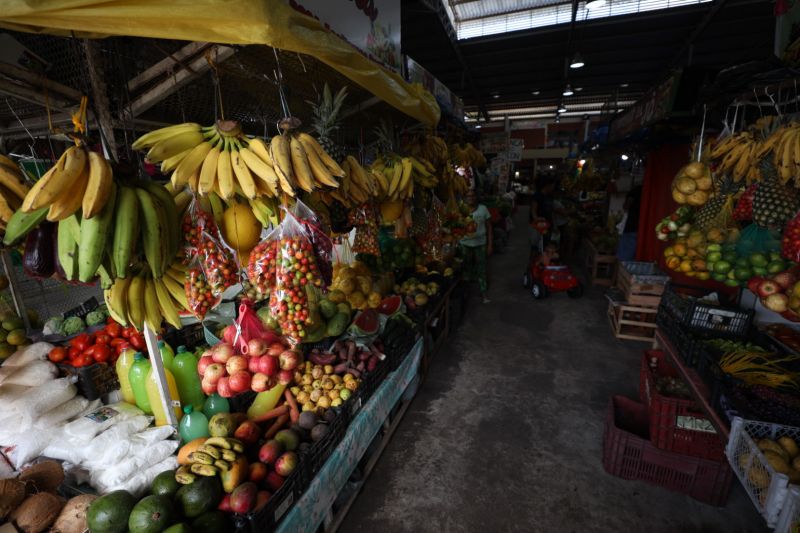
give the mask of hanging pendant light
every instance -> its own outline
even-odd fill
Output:
[[[574,94],[573,90],[570,84],[567,84],[562,93],[563,96],[570,96]]]
[[[580,54],[581,53],[576,52],[573,57],[570,63],[570,68],[575,69],[582,68],[585,64]]]
[[[558,106],[557,113],[563,113],[567,111],[567,110],[564,104],[562,103]]]

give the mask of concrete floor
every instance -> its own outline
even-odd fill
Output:
[[[464,321],[432,363],[429,375],[341,528],[342,533],[371,532],[529,532],[724,533],[769,531],[736,480],[726,508],[711,507],[681,494],[636,481],[627,481],[608,475],[601,465],[603,423],[610,395],[621,394],[637,398],[642,343],[614,340],[605,315],[606,303],[601,289],[592,289],[579,301],[560,294],[535,302],[521,287],[520,274],[528,253],[524,227],[514,232],[507,251],[490,259],[490,304],[483,305],[473,296]]]

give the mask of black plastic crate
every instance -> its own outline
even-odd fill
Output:
[[[185,346],[188,351],[193,351],[198,347],[206,344],[204,329],[203,324],[198,322],[184,327],[180,329],[171,329],[163,335],[162,339],[175,350],[180,346]]]
[[[347,430],[349,423],[352,418],[349,410],[344,408],[349,406],[345,405],[342,410],[337,410],[337,414],[328,425],[328,432],[323,438],[312,444],[308,452],[304,454],[302,473],[304,477],[303,482],[303,491],[307,487],[324,466],[333,451],[341,442]]]
[[[712,333],[716,335],[731,338],[742,338],[749,333],[754,312],[750,310],[744,310],[728,307],[717,306],[703,302],[692,296],[679,294],[668,284],[662,296],[661,304],[667,312],[673,316],[680,324],[695,331]]]
[[[683,325],[677,322],[675,318],[661,305],[656,317],[656,323],[659,328],[673,345],[677,353],[687,366],[694,367],[697,365],[697,359],[698,337],[692,333]]]
[[[116,372],[113,366],[103,363],[96,363],[91,365],[83,367],[74,367],[70,365],[62,364],[57,365],[63,375],[68,376],[77,376],[78,380],[76,386],[80,394],[81,394],[89,400],[95,400],[106,394],[119,389],[120,385]]]
[[[366,404],[383,382],[389,371],[389,364],[385,359],[384,361],[380,361],[374,370],[362,375],[361,382],[356,392],[361,401],[362,404]]]
[[[233,515],[233,521],[237,532],[263,533],[273,531],[280,522],[300,497],[306,488],[304,484],[305,477],[303,471],[305,459],[301,457],[295,470],[286,479],[283,485],[276,491],[262,508],[257,511],[242,515],[237,514]]]

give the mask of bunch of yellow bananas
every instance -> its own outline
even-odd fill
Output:
[[[4,155],[0,154],[0,229],[5,230],[14,213],[21,205],[30,188],[25,182],[23,175],[16,163]]]
[[[339,187],[335,177],[343,175],[342,169],[321,147],[313,137],[305,133],[277,135],[268,143],[259,138],[247,138],[236,121],[217,121],[213,126],[205,127],[195,123],[186,123],[159,129],[144,135],[133,143],[133,149],[149,149],[146,156],[152,162],[160,162],[162,173],[172,172],[171,179],[174,188],[179,189],[187,185],[199,194],[207,194],[213,191],[226,200],[238,193],[250,199],[261,197],[277,197],[282,193],[294,197],[298,188],[309,192],[319,187]]]
[[[66,150],[53,167],[38,180],[25,196],[21,206],[22,212],[29,213],[48,208],[46,218],[50,221],[61,221],[82,209],[82,217],[89,220],[102,212],[106,204],[112,199],[113,177],[111,165],[101,154],[90,151],[81,145],[73,145]]]
[[[373,198],[381,198],[385,196],[389,187],[389,181],[383,174],[363,167],[355,157],[348,155],[342,165],[344,173],[338,190],[330,192],[330,196],[346,206],[355,206],[363,204]]]
[[[412,156],[401,157],[393,154],[378,158],[371,167],[374,173],[382,173],[387,180],[388,186],[382,199],[391,201],[407,199],[413,197],[415,186],[421,186],[427,188],[434,188],[438,183],[438,178],[432,173],[436,171],[431,163],[424,159],[419,159]]]
[[[742,131],[716,143],[710,154],[712,160],[720,160],[716,170],[720,174],[730,173],[736,183],[744,180],[748,183],[762,179],[757,165],[760,160],[771,148],[766,148],[766,151],[762,151],[765,147],[764,143],[759,142],[750,131]]]
[[[450,158],[450,153],[447,144],[442,138],[435,135],[427,134],[423,134],[411,140],[407,147],[407,152],[411,155],[420,159],[430,161],[435,167],[439,168],[445,166]]]
[[[794,185],[800,188],[800,123],[794,122],[778,127],[777,120],[767,117],[762,117],[750,128],[717,141],[710,154],[713,160],[718,160],[717,173],[730,173],[736,183],[745,180],[748,184],[762,180],[762,176],[758,163],[772,152],[773,162],[784,185],[794,178]]]
[[[104,291],[104,297],[110,315],[120,324],[131,325],[141,331],[145,323],[156,332],[160,328],[163,320],[177,328],[182,328],[179,313],[189,307],[184,286],[186,268],[180,261],[176,261],[167,268],[162,277],[156,278],[145,268],[140,269],[134,274],[114,280],[112,285]]]
[[[470,167],[476,167],[481,168],[486,166],[486,159],[482,152],[474,147],[471,143],[467,143],[463,147],[458,144],[451,145],[450,152],[453,161],[457,166]]]

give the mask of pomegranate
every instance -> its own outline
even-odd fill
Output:
[[[203,378],[203,380],[213,384],[217,384],[219,380],[226,375],[226,371],[225,367],[221,364],[217,363],[211,363],[206,369]]]
[[[226,363],[226,369],[229,375],[232,375],[238,371],[247,370],[249,365],[246,357],[239,355],[235,355],[230,357]]]
[[[286,350],[280,354],[279,359],[279,365],[282,370],[293,370],[298,367],[302,360],[301,354],[295,350]]]
[[[251,386],[251,374],[245,370],[239,370],[232,374],[228,379],[229,386],[233,393],[238,394],[247,391]]]
[[[219,395],[225,398],[230,398],[234,396],[234,394],[229,382],[229,377],[221,377],[217,384],[217,391]]]
[[[278,356],[285,350],[285,346],[279,342],[274,342],[269,345],[267,350],[267,354],[271,356]]]
[[[269,376],[260,372],[253,374],[251,381],[251,389],[255,392],[263,392],[269,389]]]
[[[268,347],[267,342],[259,338],[255,338],[250,340],[247,344],[247,354],[251,356],[261,356],[267,352]]]
[[[260,358],[258,371],[269,376],[274,376],[278,373],[279,367],[279,363],[278,358],[273,356],[265,355]]]
[[[209,355],[203,355],[199,360],[197,366],[197,370],[200,376],[204,376],[205,374],[206,368],[210,365],[214,363],[213,358]]]
[[[234,354],[234,347],[230,344],[224,343],[220,343],[213,348],[213,353],[212,357],[215,362],[220,363],[226,363]]]

